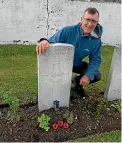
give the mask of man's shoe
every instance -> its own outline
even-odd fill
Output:
[[[75,88],[76,93],[81,97],[86,97],[87,95],[84,90],[83,87],[84,86],[79,85],[80,79],[82,77],[78,76],[76,76],[72,78],[72,82]]]
[[[75,89],[77,93],[80,97],[85,97],[85,92],[82,86],[78,85],[80,86],[76,86]]]

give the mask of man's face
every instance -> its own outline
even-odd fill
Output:
[[[98,22],[99,18],[98,13],[92,14],[91,14],[87,12],[85,12],[85,13],[81,19],[82,25],[82,27],[81,25],[84,35],[87,35],[92,32],[95,28]]]

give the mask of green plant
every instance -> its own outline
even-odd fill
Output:
[[[74,120],[74,116],[72,112],[68,112],[64,114],[64,118],[66,119],[69,124],[72,124]]]
[[[14,110],[18,108],[19,106],[19,99],[16,97],[12,97],[7,94],[4,94],[3,97],[3,101],[4,103],[8,103],[11,110]]]
[[[9,127],[8,130],[8,131],[11,135],[13,131],[11,127]]]
[[[111,108],[112,107],[116,109],[121,113],[122,113],[122,107],[121,109],[122,101],[120,100],[119,100],[115,103],[111,104]]]
[[[93,117],[97,117],[96,118],[100,117],[101,112],[106,112],[109,105],[108,101],[103,97],[99,96],[99,94],[97,95],[98,94],[89,96],[89,98],[87,100],[86,106],[88,114]]]
[[[10,96],[6,93],[3,94],[3,100],[2,98],[3,102],[3,103],[8,104],[9,104],[10,109],[7,113],[7,117],[11,119],[12,120],[19,121],[20,119],[20,115],[17,114],[17,111],[19,107],[19,99],[16,97],[12,97]]]
[[[41,128],[45,130],[46,131],[48,131],[50,127],[49,126],[50,117],[48,115],[44,114],[42,114],[41,117],[38,117],[38,122],[40,123],[39,126]]]

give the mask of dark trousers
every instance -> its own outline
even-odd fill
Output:
[[[80,74],[80,75],[76,77],[76,81],[79,85],[80,80],[83,75],[85,75],[86,72],[88,67],[88,63],[84,61],[83,61],[81,65],[79,66],[73,67],[73,72],[79,74]],[[101,74],[99,70],[94,77],[95,78],[91,81],[90,79],[90,84],[93,83],[94,83],[100,80],[101,78]]]

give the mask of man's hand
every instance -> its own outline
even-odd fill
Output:
[[[37,54],[41,55],[44,54],[45,51],[48,47],[49,49],[49,42],[46,40],[41,41],[36,47],[36,50]]]
[[[90,80],[88,76],[84,75],[80,80],[80,85],[81,85],[85,86],[89,84]]]

